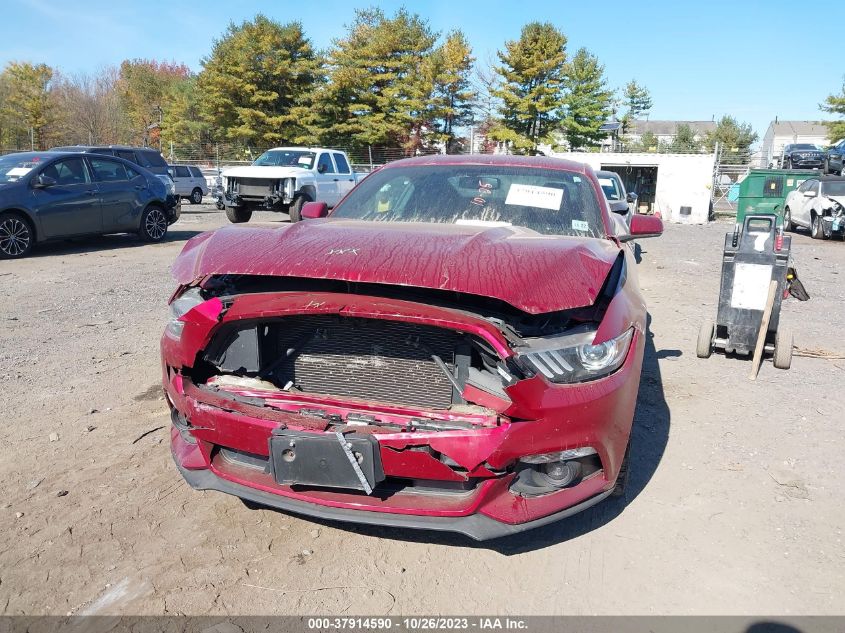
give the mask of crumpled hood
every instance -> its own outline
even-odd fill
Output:
[[[844,207],[845,207],[845,195],[841,196],[837,196],[823,195],[825,196],[823,197],[836,202]]]
[[[268,179],[291,178],[302,177],[306,175],[312,175],[311,171],[299,167],[281,166],[241,166],[228,169],[222,173],[222,177],[227,178],[237,177],[240,178],[257,178]]]
[[[609,240],[588,238],[545,236],[517,227],[492,228],[446,224],[413,224],[324,219],[306,221],[277,228],[228,227],[199,235],[188,241],[173,266],[174,278],[183,285],[210,275],[228,274],[265,275],[338,280],[440,289],[497,298],[525,312],[535,314],[592,305],[619,251],[619,247]]]

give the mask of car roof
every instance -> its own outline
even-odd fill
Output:
[[[619,174],[615,172],[607,170],[599,170],[594,172],[597,177],[613,178],[621,180]]]
[[[592,170],[585,164],[565,159],[541,156],[491,155],[472,154],[468,155],[449,155],[437,154],[403,159],[386,164],[382,169],[391,169],[399,167],[430,165],[466,165],[523,167],[539,169],[548,169],[574,172],[584,174]]]
[[[2,155],[3,158],[10,156],[18,156],[22,158],[28,157],[47,156],[50,158],[56,158],[64,156],[77,156],[78,152],[69,151],[60,149],[52,149],[50,150],[36,151],[14,152]]]
[[[140,151],[152,151],[159,153],[155,148],[123,145],[74,145],[72,146],[60,146],[52,149],[51,151],[80,152],[89,151],[93,149],[111,149]]]
[[[845,176],[823,175],[818,178],[822,182],[845,182]]]

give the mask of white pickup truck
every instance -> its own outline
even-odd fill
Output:
[[[338,150],[319,148],[281,147],[268,150],[250,166],[236,167],[222,173],[223,202],[228,219],[234,223],[248,222],[254,210],[267,210],[289,213],[292,222],[300,221],[302,205],[311,201],[325,202],[331,209],[357,184],[358,176],[352,169],[346,153]]]

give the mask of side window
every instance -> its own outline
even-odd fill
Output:
[[[114,155],[114,151],[109,148],[95,148],[90,150],[92,154],[93,153],[103,155]]]
[[[338,173],[347,174],[351,172],[348,162],[343,154],[338,153],[334,153],[334,157],[337,168]]]
[[[158,151],[152,150],[137,151],[139,164],[144,167],[150,168],[151,167],[161,169],[167,169],[167,163]]]
[[[127,172],[123,164],[116,161],[97,158],[92,158],[91,163],[95,178],[98,182],[107,182],[124,181],[128,180]]]
[[[72,158],[59,161],[45,168],[44,173],[52,177],[56,180],[58,185],[66,185],[83,184],[89,181],[87,170],[85,169],[84,160],[80,158]]]
[[[819,189],[819,181],[815,180],[811,180],[807,182],[809,183],[808,191],[810,191],[814,192],[818,195]]]
[[[129,180],[132,180],[140,176],[140,173],[130,167],[124,165],[125,171],[126,169],[127,176]]]
[[[134,163],[138,164],[138,161],[136,157],[134,152],[126,150],[117,150],[115,153],[116,156]]]
[[[202,173],[198,167],[191,166],[190,165],[189,170],[191,174],[194,178],[204,178],[203,174]]]
[[[807,191],[809,182],[812,182],[810,181],[803,181],[797,189],[798,192],[803,192]]]
[[[186,166],[177,166],[173,169],[175,169],[175,176],[178,178],[190,178],[190,172]]]
[[[334,174],[335,170],[332,162],[329,153],[324,153],[320,155],[318,163],[318,172],[326,174]]]

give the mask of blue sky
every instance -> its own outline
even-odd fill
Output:
[[[46,63],[67,73],[90,71],[131,58],[153,58],[183,62],[195,70],[230,21],[239,22],[261,12],[280,21],[299,20],[318,49],[328,47],[352,20],[354,8],[379,5],[389,13],[403,5],[427,18],[433,29],[443,32],[459,27],[466,33],[480,61],[488,58],[508,40],[517,38],[522,24],[534,20],[551,21],[567,35],[571,52],[584,45],[601,59],[611,86],[618,88],[633,77],[650,89],[654,103],[651,119],[709,120],[726,113],[752,124],[761,137],[771,119],[818,120],[825,117],[817,105],[842,86],[845,64],[841,49],[824,60],[825,42],[842,42],[845,7],[835,1],[808,17],[812,5],[778,0],[689,2],[667,0],[623,2],[517,2],[464,0],[413,2],[363,2],[336,0],[301,1],[207,0],[190,3],[168,1],[124,2],[93,0],[77,3],[36,0],[7,0],[0,30],[0,63],[18,59]],[[790,53],[790,42],[798,42],[797,53]]]

